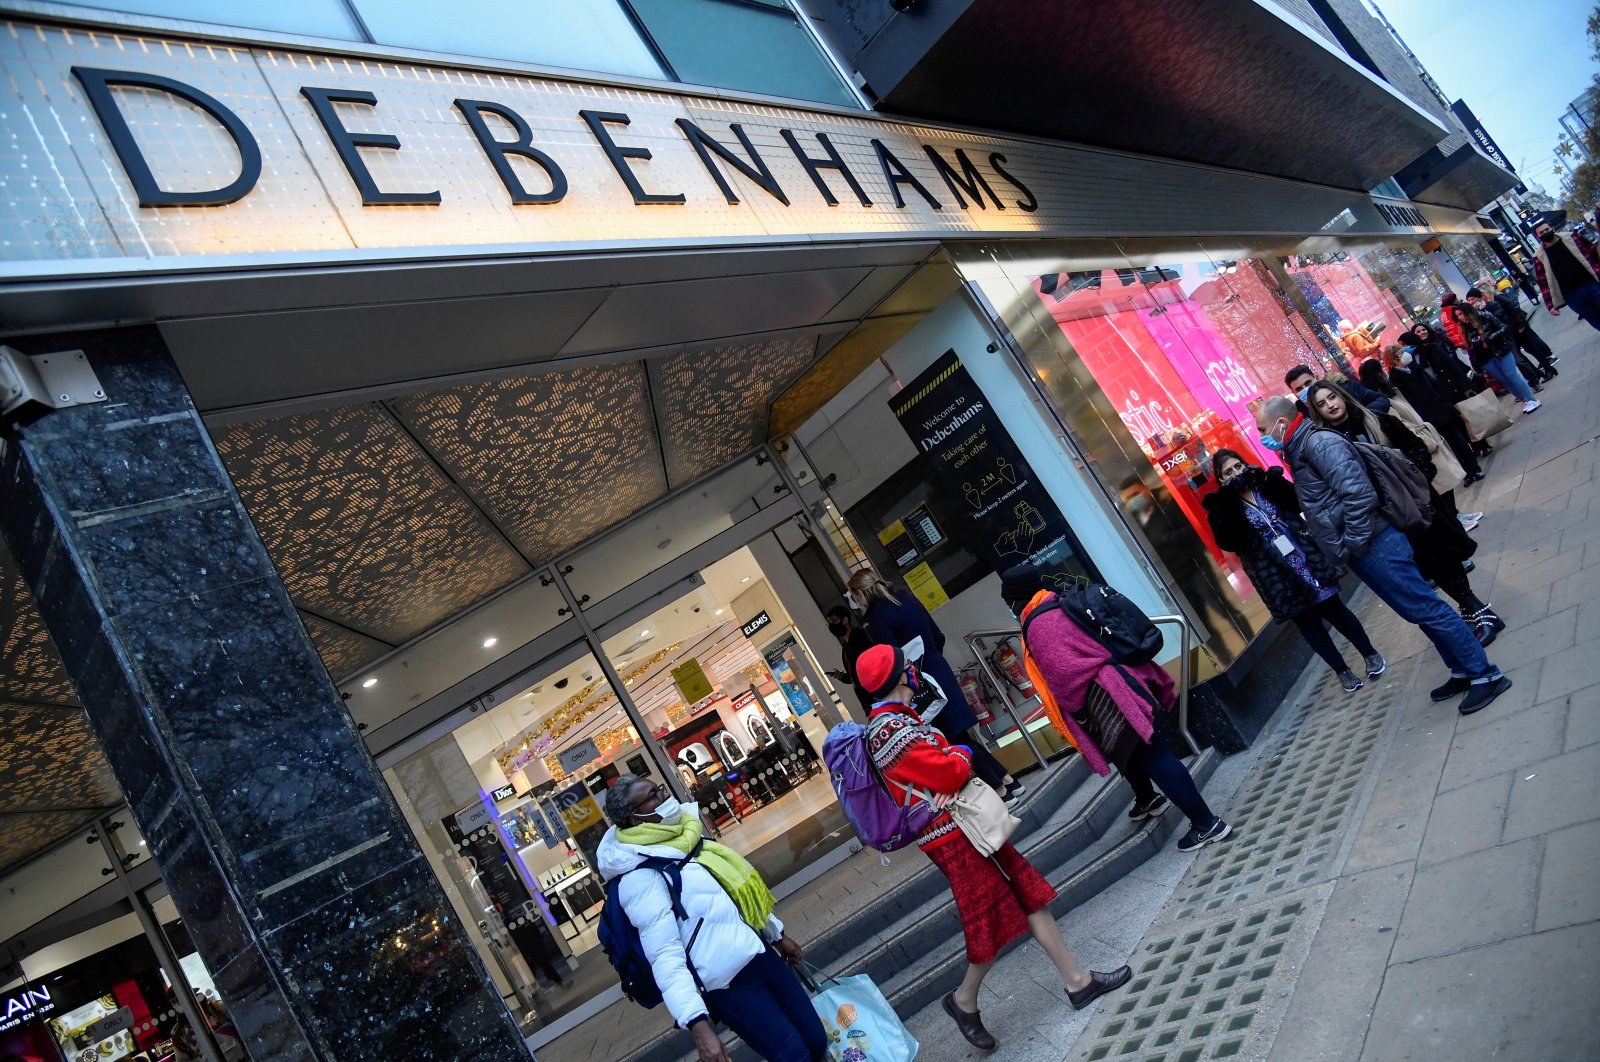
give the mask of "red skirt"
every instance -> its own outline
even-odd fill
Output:
[[[1057,896],[1055,890],[1009,842],[990,859],[979,854],[965,836],[958,834],[955,839],[926,852],[949,880],[964,931],[968,962],[977,966],[994,961],[1009,942],[1028,933],[1027,916],[1043,908]]]

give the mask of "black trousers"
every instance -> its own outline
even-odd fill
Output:
[[[1338,595],[1293,616],[1293,621],[1313,651],[1336,673],[1344,670],[1349,666],[1333,642],[1325,624],[1330,624],[1351,643],[1363,657],[1371,655],[1376,651],[1358,618],[1348,608]]]
[[[1477,475],[1481,470],[1471,439],[1464,422],[1458,417],[1454,421],[1435,425],[1446,444],[1468,474]]]
[[[1541,368],[1548,369],[1554,355],[1550,347],[1532,328],[1528,327],[1516,334],[1516,341],[1522,350],[1536,359]]]

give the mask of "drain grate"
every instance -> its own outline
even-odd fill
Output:
[[[1196,1062],[1254,1054],[1252,1040],[1264,1041],[1280,1020],[1296,973],[1304,959],[1331,886],[1286,902],[1272,901],[1199,927],[1183,929],[1144,945],[1134,960],[1138,973],[1127,989],[1107,1001],[1079,1041],[1072,1057],[1079,1062],[1132,1059],[1142,1062]]]
[[[1375,684],[1351,696],[1339,690],[1330,677],[1290,719],[1276,750],[1255,767],[1253,783],[1227,812],[1234,837],[1201,853],[1169,907],[1168,918],[1179,921],[1206,915],[1306,885],[1327,876],[1346,824],[1346,813],[1360,795],[1362,777],[1380,740],[1387,715],[1404,688],[1391,683]],[[1341,699],[1330,703],[1330,694]]]

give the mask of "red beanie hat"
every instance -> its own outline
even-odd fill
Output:
[[[885,696],[901,683],[907,664],[903,651],[895,646],[884,644],[877,644],[867,649],[857,658],[855,666],[856,679],[869,695],[876,698]]]

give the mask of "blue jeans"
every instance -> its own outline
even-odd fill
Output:
[[[1476,682],[1498,679],[1501,672],[1490,663],[1473,632],[1459,614],[1430,590],[1417,567],[1411,546],[1404,534],[1386,525],[1364,555],[1350,558],[1348,565],[1365,584],[1398,615],[1422,629],[1454,677],[1471,679]]]
[[[1568,305],[1578,316],[1597,329],[1600,329],[1600,283],[1591,282],[1568,294],[1564,293]]]
[[[1485,362],[1485,368],[1501,385],[1522,402],[1531,402],[1534,397],[1527,383],[1516,364],[1514,351]]]
[[[705,992],[704,999],[710,1016],[733,1030],[754,1051],[769,1062],[818,1062],[827,1056],[828,1036],[800,978],[777,953],[768,947],[745,965],[726,988]]]

